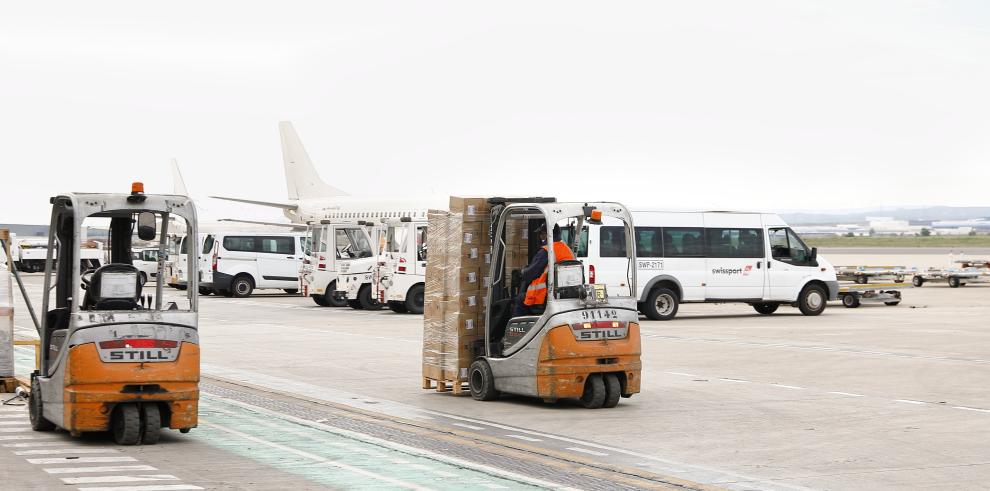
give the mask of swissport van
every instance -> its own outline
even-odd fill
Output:
[[[680,303],[699,302],[741,302],[750,304],[760,314],[773,314],[781,304],[795,306],[805,315],[818,315],[824,311],[827,301],[838,298],[838,284],[833,266],[817,254],[817,249],[808,247],[794,231],[776,214],[755,213],[634,211],[636,246],[639,310],[651,320],[668,320],[675,317]],[[621,288],[626,275],[625,240],[621,226],[606,222],[600,225],[586,226],[577,245],[577,256],[585,261],[589,280]]]
[[[305,235],[296,233],[242,233],[219,233],[207,235],[204,242],[204,250],[209,245],[211,252],[207,264],[202,273],[202,286],[213,290],[216,294],[240,298],[249,297],[255,289],[282,289],[287,293],[294,294],[298,292],[298,275],[304,257],[305,245]]]

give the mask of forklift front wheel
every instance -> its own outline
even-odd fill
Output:
[[[586,380],[583,394],[580,400],[582,406],[589,409],[594,409],[601,408],[606,401],[606,386],[601,374],[591,374]]]
[[[135,445],[140,441],[141,427],[141,420],[138,408],[135,404],[129,403],[117,405],[113,414],[111,426],[115,442],[120,445]]]
[[[51,431],[55,429],[55,425],[51,422],[44,418],[42,410],[42,396],[40,386],[35,377],[31,377],[31,392],[29,398],[29,417],[32,429],[35,431]]]
[[[494,376],[490,366],[486,360],[480,359],[472,363],[470,368],[469,383],[470,391],[473,398],[480,401],[489,401],[497,399],[500,395],[498,390],[495,389]]]

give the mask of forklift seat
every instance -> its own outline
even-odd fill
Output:
[[[98,310],[135,310],[140,307],[139,302],[141,295],[141,288],[138,269],[132,265],[115,263],[103,266],[96,270],[90,279],[85,298],[85,306]],[[104,274],[115,273],[133,274],[135,283],[134,297],[125,297],[101,298],[101,288]]]

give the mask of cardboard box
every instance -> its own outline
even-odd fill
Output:
[[[486,198],[482,197],[461,197],[451,196],[449,202],[449,208],[451,212],[463,215],[463,221],[468,222],[485,221],[490,220],[490,206]]]
[[[448,297],[461,293],[459,292],[481,290],[482,278],[478,268],[448,268],[446,272],[445,287],[445,293]]]

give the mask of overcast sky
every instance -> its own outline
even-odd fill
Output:
[[[683,2],[263,2],[17,2],[4,4],[0,23],[0,223],[47,223],[48,196],[63,191],[127,191],[132,180],[144,180],[149,192],[171,192],[169,159],[177,158],[205,217],[279,217],[275,211],[222,204],[204,197],[215,193],[281,202],[286,198],[276,122],[292,120],[324,180],[357,196],[431,194],[553,195],[563,199],[609,199],[658,208],[811,210],[923,204],[986,205],[990,202],[990,3],[921,1]]]

